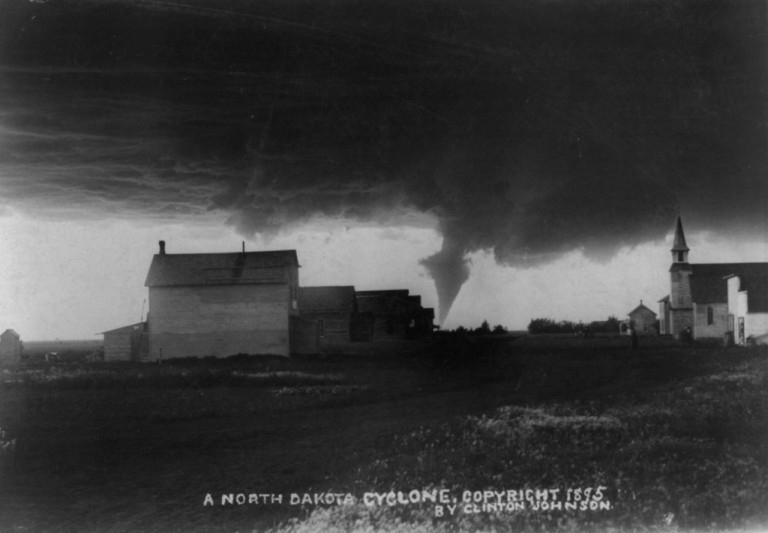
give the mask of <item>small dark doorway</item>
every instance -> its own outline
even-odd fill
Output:
[[[745,344],[745,330],[744,317],[739,317],[738,320],[738,326],[739,344]]]

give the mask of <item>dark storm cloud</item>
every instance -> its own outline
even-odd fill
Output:
[[[594,258],[609,257],[616,248],[663,236],[679,207],[697,229],[765,229],[766,187],[766,19],[764,2],[735,0],[678,2],[642,0],[564,2],[539,0],[462,2],[454,0],[340,2],[148,1],[100,3],[53,1],[43,3],[7,2],[2,8],[3,81],[2,86],[3,198],[16,205],[70,204],[109,212],[115,205],[143,216],[222,210],[241,233],[273,232],[319,216],[371,221],[408,209],[434,215],[444,238],[443,250],[422,262],[436,280],[443,317],[468,273],[467,252],[492,249],[499,262],[533,266],[579,247]]]

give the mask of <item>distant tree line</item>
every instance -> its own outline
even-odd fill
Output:
[[[594,321],[589,323],[566,321],[557,321],[547,318],[538,318],[532,319],[527,328],[530,334],[554,333],[582,334],[587,335],[597,333],[619,333],[619,328],[620,320],[614,316],[610,316],[606,321]]]
[[[497,325],[492,328],[486,319],[484,320],[480,326],[473,329],[462,326],[458,326],[455,330],[441,330],[439,334],[446,335],[469,336],[475,335],[479,336],[490,335],[504,335],[508,333],[508,329],[501,325]]]

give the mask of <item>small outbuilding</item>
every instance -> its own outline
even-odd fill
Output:
[[[12,329],[6,329],[0,336],[0,366],[14,366],[18,364],[21,359],[23,349],[23,345],[20,339],[20,335]]]
[[[635,332],[639,335],[654,335],[658,333],[656,316],[656,313],[644,305],[641,299],[640,305],[628,313],[628,324],[634,328]]]
[[[104,361],[140,361],[148,359],[149,355],[147,326],[147,322],[142,322],[103,332],[104,338]]]

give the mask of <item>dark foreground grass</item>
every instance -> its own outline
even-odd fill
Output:
[[[630,531],[727,530],[768,528],[768,364],[764,350],[682,347],[658,341],[632,353],[617,339],[480,339],[439,341],[407,356],[374,358],[330,357],[323,359],[241,358],[156,365],[87,363],[30,367],[2,374],[0,410],[0,531],[413,531]],[[586,501],[587,509],[536,510],[529,499],[518,509],[461,506],[463,492],[558,489]],[[368,492],[410,491],[443,489],[460,504],[452,516],[437,517],[435,503],[367,506],[362,497]],[[352,500],[290,505],[291,494],[324,494],[351,494]],[[220,505],[229,494],[242,494],[258,503]],[[601,508],[593,491],[601,487]],[[215,505],[203,505],[208,494]]]

